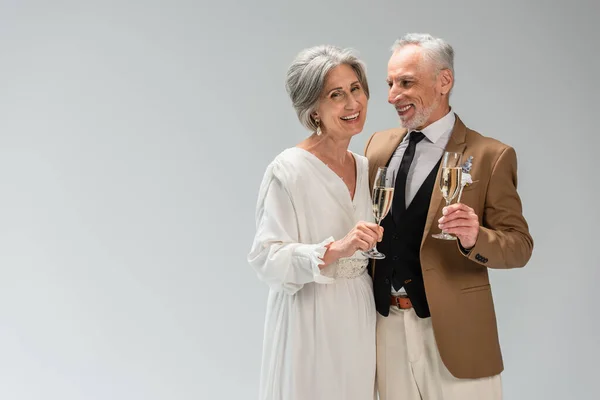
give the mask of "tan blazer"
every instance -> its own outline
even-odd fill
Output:
[[[438,185],[440,174],[439,170],[431,199],[421,246],[420,258],[425,288],[431,315],[433,329],[441,358],[450,372],[457,378],[477,378],[495,375],[503,371],[503,362],[498,338],[496,318],[487,268],[502,269],[524,267],[532,255],[533,240],[528,231],[528,225],[522,214],[521,200],[517,192],[517,161],[514,149],[494,139],[483,136],[467,128],[457,116],[456,121],[445,151],[462,152],[464,161],[469,156],[473,156],[471,175],[474,183],[464,189],[460,202],[473,208],[480,221],[480,230],[476,245],[466,256],[458,247],[458,241],[445,241],[432,238],[430,234],[439,232],[438,221],[445,203]],[[371,189],[377,168],[386,164],[407,132],[402,128],[373,133],[367,144],[365,154],[369,161],[369,173]],[[377,273],[376,264],[372,263],[373,273]]]

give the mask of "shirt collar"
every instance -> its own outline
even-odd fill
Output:
[[[431,124],[422,130],[421,131],[428,140],[432,143],[436,144],[443,138],[448,138],[450,135],[454,126],[456,118],[454,113],[451,109],[445,116]],[[443,147],[444,147],[446,143],[443,143]]]

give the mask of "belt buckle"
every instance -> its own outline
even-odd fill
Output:
[[[402,307],[400,302],[401,300],[399,299],[408,299],[410,298],[406,295],[400,295],[396,296],[393,296],[394,302],[395,305],[400,309],[406,309]]]

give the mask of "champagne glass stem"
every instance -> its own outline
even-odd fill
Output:
[[[376,242],[372,250],[376,252],[378,252],[377,248],[377,244]],[[380,227],[380,224],[382,219],[380,218],[376,219],[378,220],[377,223],[378,227]]]
[[[451,201],[447,199],[445,199],[446,203],[446,207],[448,207],[450,205]],[[447,235],[447,233],[443,228],[441,233],[444,235]]]

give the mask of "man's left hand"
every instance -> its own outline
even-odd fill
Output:
[[[479,231],[479,220],[473,209],[461,203],[457,203],[443,208],[443,217],[438,220],[440,229],[441,229],[445,232],[456,235],[460,242],[461,246],[467,250],[471,249],[476,243]]]

